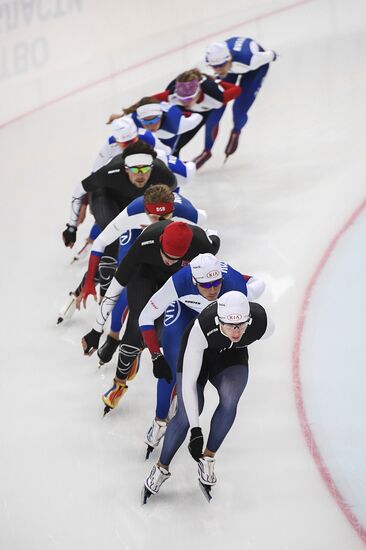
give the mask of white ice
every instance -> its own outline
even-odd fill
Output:
[[[144,549],[196,548],[256,550],[354,550],[364,548],[366,524],[366,497],[364,460],[365,408],[361,398],[365,380],[362,341],[365,268],[362,227],[358,226],[358,235],[346,234],[316,281],[301,345],[300,371],[307,415],[320,452],[349,509],[360,522],[358,533],[326,486],[305,440],[298,417],[293,380],[293,352],[304,295],[326,249],[365,197],[366,2],[358,0],[204,2],[194,10],[194,3],[142,2],[122,10],[119,2],[110,0],[102,9],[97,1],[86,3],[75,18],[40,21],[34,31],[58,39],[54,57],[60,61],[45,79],[39,73],[1,81],[1,129],[2,329],[2,351],[0,415],[0,548],[5,550]],[[196,468],[184,444],[172,464],[172,477],[144,508],[140,504],[140,489],[154,461],[144,462],[144,436],[154,414],[155,383],[148,354],[144,353],[141,371],[118,408],[102,420],[101,394],[111,385],[115,364],[97,370],[97,358],[84,358],[79,340],[91,327],[96,309],[94,303],[63,326],[55,327],[59,307],[78,282],[86,264],[69,265],[72,254],[61,243],[61,233],[68,218],[70,196],[75,184],[88,174],[96,152],[109,132],[104,123],[108,115],[142,96],[162,89],[169,79],[201,59],[207,42],[236,35],[250,36],[279,53],[261,89],[236,154],[223,166],[223,151],[231,128],[230,107],[221,126],[213,157],[184,192],[197,206],[208,210],[210,226],[218,229],[222,237],[221,257],[244,272],[263,276],[268,286],[262,300],[276,323],[275,336],[252,347],[250,380],[240,404],[235,424],[217,455],[218,485],[208,506],[197,486]],[[11,122],[15,117],[43,103],[84,86],[84,90]],[[217,397],[209,388],[203,424],[205,434]],[[201,134],[183,151],[186,160],[201,151],[203,139]],[[93,86],[87,84],[136,63],[142,64]],[[78,233],[80,246],[91,224],[89,219]],[[70,44],[77,43],[78,32],[84,48],[72,51]],[[14,35],[2,33],[4,50]],[[331,300],[340,294],[340,312]],[[116,47],[109,52],[111,28]],[[2,5],[2,22],[10,3]],[[78,61],[72,69],[69,59],[74,55]],[[26,38],[32,29],[24,24]]]

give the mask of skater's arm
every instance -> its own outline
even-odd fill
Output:
[[[254,53],[250,61],[250,70],[255,70],[262,66],[271,62],[275,60],[276,59],[276,55],[274,51],[270,50],[261,52],[259,51]]]
[[[167,164],[170,170],[176,175],[177,179],[178,185],[183,185],[187,183],[193,179],[196,173],[196,166],[194,162],[188,161],[184,162],[178,158],[172,155],[167,155],[166,158]]]
[[[156,150],[160,150],[167,154],[167,155],[171,154],[171,147],[168,147],[170,146],[164,144],[160,139],[153,135],[155,143],[154,144],[153,148]]]
[[[73,193],[71,204],[71,209],[69,221],[66,225],[66,229],[63,231],[62,235],[63,241],[66,247],[72,248],[76,241],[77,226],[82,222],[82,217],[80,214],[83,204],[84,197],[87,195],[82,183],[78,184]]]
[[[157,93],[152,96],[153,97],[159,101],[163,102],[164,101],[168,101],[169,96],[171,93],[171,91],[167,89],[168,90],[166,90],[162,92]]]
[[[249,301],[254,301],[256,300],[264,293],[265,289],[265,285],[264,281],[255,277],[251,276],[243,275],[243,276],[246,281],[247,292],[247,296]]]
[[[176,177],[178,186],[184,185],[193,179],[196,173],[196,166],[194,162],[188,161],[183,161],[173,155],[167,153],[159,148],[160,149],[156,149],[157,154],[157,158],[161,160],[169,169]]]
[[[193,228],[194,235],[190,251],[193,256],[187,261],[189,261],[199,253],[211,253],[214,255],[216,255],[220,247],[220,239],[216,230],[210,229],[205,230],[197,226]]]
[[[197,388],[197,380],[201,370],[204,350],[207,348],[208,344],[197,320],[196,320],[190,332],[185,349],[183,360],[182,389],[184,406],[186,411],[189,422],[191,428],[199,426],[199,412]]]
[[[168,186],[173,191],[177,186],[177,180],[175,175],[169,167],[160,158],[156,158],[153,162],[153,172],[155,180],[155,183],[164,184]]]
[[[247,44],[243,43],[243,48],[241,52],[236,56],[232,68],[234,73],[243,74],[247,73],[247,72],[256,70],[260,67],[264,65],[268,64],[276,59],[276,54],[274,51],[270,50],[261,51],[260,45],[253,40],[249,44],[249,49]]]
[[[150,131],[139,127],[138,132],[138,136],[141,141],[143,141],[158,152],[159,150],[164,152],[166,154],[171,154],[171,148],[163,143]]]
[[[174,208],[174,221],[181,221],[190,223],[196,225],[200,226],[204,225],[207,220],[207,215],[206,211],[196,208],[187,198],[183,196],[179,193],[175,193]]]
[[[98,153],[93,165],[92,170],[92,174],[98,170],[102,167],[106,165],[120,150],[116,149],[117,145],[116,143],[110,144],[112,143],[106,142],[102,147]]]
[[[71,203],[71,208],[69,221],[69,225],[73,226],[77,226],[78,219],[82,204],[83,204],[83,200],[86,194],[85,190],[81,181],[75,188],[73,192]]]
[[[160,348],[154,323],[165,311],[169,304],[177,300],[178,296],[172,279],[171,277],[150,299],[142,311],[139,318],[139,325],[145,343],[151,354],[160,353]]]
[[[139,229],[151,223],[146,213],[142,212],[130,215],[127,208],[126,208],[112,220],[100,234],[94,242],[92,247],[91,254],[97,255],[101,256],[107,246],[116,240],[126,231],[130,229]]]
[[[101,333],[106,322],[117,301],[121,294],[124,287],[119,283],[114,276],[101,303],[97,314],[93,328],[95,331]]]
[[[223,96],[223,103],[226,104],[230,101],[239,97],[243,90],[243,88],[242,87],[229,82],[221,81],[220,81],[219,85],[224,89]]]
[[[191,130],[198,126],[202,120],[203,116],[198,113],[193,113],[189,115],[191,116],[186,116],[182,115],[180,119],[177,134],[178,135],[182,134]]]

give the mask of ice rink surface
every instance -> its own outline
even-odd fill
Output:
[[[2,281],[2,352],[0,416],[0,547],[5,550],[64,550],[205,548],[239,550],[361,550],[366,542],[365,402],[363,398],[365,355],[363,347],[366,261],[364,255],[365,216],[366,22],[366,3],[362,0],[248,1],[217,7],[215,2],[203,2],[197,15],[176,16],[183,7],[162,2],[129,8],[127,23],[134,13],[137,24],[122,25],[121,49],[104,65],[103,21],[95,17],[98,42],[89,45],[101,53],[83,67],[85,74],[54,70],[54,80],[40,80],[40,99],[33,101],[27,87],[34,76],[25,77],[15,92],[7,80],[2,83],[1,173]],[[234,426],[217,455],[217,484],[211,504],[207,504],[197,486],[196,467],[184,444],[171,465],[172,477],[146,507],[140,506],[140,490],[157,454],[145,463],[144,436],[154,414],[155,385],[149,357],[145,351],[140,372],[117,410],[102,420],[101,394],[109,388],[115,369],[115,363],[98,370],[96,357],[84,358],[79,340],[91,327],[96,309],[94,303],[63,326],[55,327],[58,309],[81,276],[86,264],[70,264],[72,254],[60,241],[74,185],[88,174],[97,151],[109,133],[104,123],[109,114],[147,94],[159,91],[179,72],[198,63],[208,42],[237,35],[251,37],[280,55],[270,69],[242,135],[238,152],[223,166],[223,151],[232,125],[228,107],[211,160],[181,193],[209,213],[208,226],[217,228],[223,240],[219,256],[246,273],[262,276],[268,287],[261,300],[277,324],[273,338],[251,346],[250,377]],[[62,33],[66,53],[76,31],[61,21],[48,31]],[[187,161],[202,150],[203,137],[201,133],[182,152]],[[202,422],[204,435],[217,398],[210,388]],[[79,230],[80,245],[92,222],[89,218]],[[116,21],[106,8],[106,23]],[[141,19],[144,7],[155,13]],[[150,40],[142,40],[145,25]]]

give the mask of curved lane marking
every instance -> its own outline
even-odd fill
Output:
[[[308,307],[311,299],[313,291],[318,279],[328,260],[341,238],[364,210],[366,206],[366,198],[353,213],[343,226],[333,238],[321,258],[319,263],[306,288],[301,307],[297,325],[292,357],[293,384],[297,410],[301,426],[308,448],[327,487],[346,517],[362,540],[366,544],[366,530],[360,523],[357,518],[353,513],[349,505],[338,489],[329,471],[319,450],[309,424],[304,405],[303,395],[300,374],[300,358],[301,344]]]

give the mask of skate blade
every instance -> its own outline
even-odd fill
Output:
[[[146,455],[145,456],[145,460],[148,460],[150,456],[151,452],[152,453],[154,449],[155,448],[149,445],[147,445]]]
[[[85,259],[91,247],[91,243],[90,243],[87,241],[86,243],[72,259],[70,263],[72,264],[82,259]]]
[[[141,494],[141,504],[144,505],[146,504],[148,499],[154,494],[152,493],[147,489],[145,485],[144,484]]]
[[[103,415],[102,418],[103,418],[112,410],[111,407],[110,408],[107,404],[104,409]]]
[[[225,165],[229,157],[229,155],[227,155],[224,160],[223,163],[223,165]]]
[[[97,366],[98,368],[99,369],[106,364],[100,360]]]
[[[76,302],[75,297],[71,292],[68,300],[64,305],[59,312],[59,314],[56,325],[58,325],[64,321],[69,319],[72,317],[76,310]]]
[[[198,480],[199,484],[199,486],[202,492],[208,503],[212,500],[211,490],[211,486],[203,484],[200,480]]]

